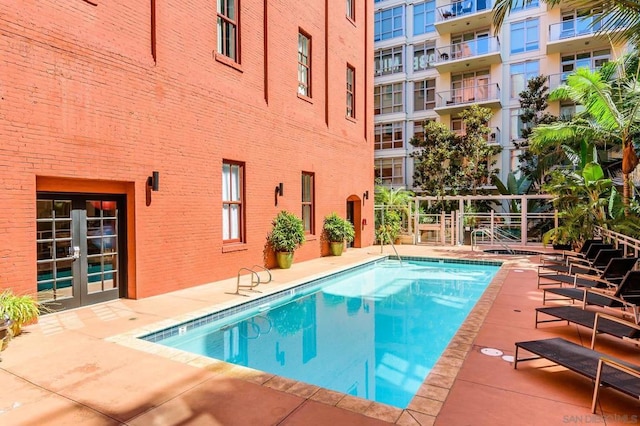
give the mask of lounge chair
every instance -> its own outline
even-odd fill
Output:
[[[587,378],[594,381],[594,388],[592,400],[591,412],[595,413],[596,405],[601,386],[606,386],[640,400],[640,366],[635,365],[615,358],[603,353],[579,345],[561,338],[551,338],[549,339],[521,342],[515,342],[514,369],[517,369],[518,363],[542,358],[562,366]],[[537,356],[519,359],[518,354],[521,348]]]
[[[640,270],[632,270],[627,273],[617,286],[613,283],[611,288],[605,289],[583,287],[585,288],[573,287],[569,288],[565,287],[544,289],[543,304],[548,300],[563,300],[570,299],[573,301],[578,300],[583,302],[583,306],[590,305],[595,305],[604,307],[621,308],[625,310],[631,310],[637,323],[640,317],[639,313],[640,303]],[[550,299],[546,296],[548,292],[563,298],[560,299]]]
[[[543,260],[542,264],[538,266],[538,275],[546,273],[558,272],[567,273],[570,271],[572,263],[580,263],[589,266],[591,265],[601,250],[610,249],[614,249],[613,244],[595,243],[590,245],[588,250],[584,257],[578,256],[567,256],[561,263],[557,262],[550,262]],[[605,261],[604,265],[606,265]]]
[[[640,344],[640,325],[622,318],[595,311],[584,309],[574,306],[557,306],[555,307],[542,307],[536,309],[536,329],[539,324],[555,322],[559,322],[574,323],[591,329],[593,333],[602,333],[610,335],[635,344]],[[539,314],[543,314],[556,319],[540,319]],[[593,349],[595,344],[595,334],[592,338],[592,344],[591,349]]]
[[[633,269],[639,258],[631,257],[612,257],[608,262],[604,268],[580,266],[570,270],[569,272],[580,271],[572,274],[538,274],[538,289],[542,285],[558,285],[569,284],[574,286],[587,287],[599,287],[598,280],[603,280],[613,283],[619,283],[627,272]],[[598,255],[603,254],[603,258],[609,257],[610,251],[622,253],[620,250],[602,250]],[[551,282],[540,282],[541,277]]]
[[[573,257],[584,257],[588,250],[591,244],[598,243],[603,243],[603,239],[586,239],[578,250],[564,250],[560,253],[553,255],[547,257],[541,258],[541,262],[560,263],[566,263],[566,258],[570,256]]]

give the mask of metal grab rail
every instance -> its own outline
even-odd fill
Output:
[[[268,280],[266,281],[262,281],[260,282],[265,284],[271,282],[272,278],[272,276],[269,269],[263,266],[259,265],[253,265],[252,268],[258,268],[267,273],[268,275]],[[255,271],[254,271],[254,272],[258,273]]]
[[[400,256],[392,240],[389,232],[387,230],[386,234],[387,238],[389,241],[392,248],[395,253],[398,260],[401,266],[402,266],[402,261]],[[381,241],[381,253],[383,253],[384,245],[384,237]]]
[[[253,289],[260,284],[260,278],[257,272],[251,269],[243,267],[239,269],[237,277],[237,283],[236,294],[240,294],[240,289],[243,288],[249,291],[253,291],[260,292]],[[251,276],[251,284],[241,284],[240,280],[242,271],[246,271],[250,272]]]
[[[518,242],[519,240],[511,235],[504,232],[495,227],[493,231],[488,228],[480,228],[474,229],[471,233],[471,246],[472,252],[477,244],[477,234],[483,234],[491,238],[491,242],[497,242],[501,246],[506,249],[508,253],[513,254],[515,251],[505,242]],[[505,239],[496,238],[496,233],[498,237],[501,237]]]

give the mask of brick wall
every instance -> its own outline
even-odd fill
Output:
[[[23,292],[36,291],[35,201],[37,190],[109,192],[113,182],[128,188],[129,228],[129,296],[143,297],[234,276],[240,267],[274,262],[263,254],[271,220],[282,208],[301,215],[301,171],[316,173],[316,234],[295,254],[296,262],[317,257],[324,253],[319,236],[323,217],[334,210],[344,216],[347,198],[373,192],[372,97],[368,86],[372,85],[371,54],[365,58],[365,48],[371,48],[371,28],[365,28],[365,4],[359,1],[355,25],[345,18],[344,7],[331,7],[325,22],[328,1],[269,1],[266,57],[263,1],[241,1],[241,64],[235,68],[216,60],[215,1],[156,2],[156,63],[151,54],[151,2],[101,1],[95,6],[81,0],[61,2],[44,0],[5,7],[0,22],[0,211],[0,286]],[[221,166],[223,158],[246,163],[247,244],[240,251],[223,252],[221,229]],[[312,99],[306,100],[297,97],[297,36],[299,27],[312,36]],[[356,121],[346,120],[346,63],[356,67]],[[152,193],[152,205],[145,205],[145,180],[154,169],[160,172],[160,191]],[[364,226],[361,242],[364,247],[373,242],[373,226]],[[274,187],[282,181],[286,193],[274,207]],[[362,217],[373,223],[372,201],[364,205]]]

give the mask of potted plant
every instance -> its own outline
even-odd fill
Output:
[[[4,315],[0,315],[0,352],[4,351],[8,345],[8,344],[12,337],[12,334],[10,329],[12,322],[7,314],[2,314]]]
[[[302,219],[287,211],[282,210],[272,222],[272,229],[267,238],[269,244],[276,253],[278,265],[281,269],[286,269],[290,268],[293,258],[293,252],[305,242],[305,231]]]
[[[342,254],[344,247],[344,243],[353,241],[355,234],[355,230],[353,224],[347,220],[342,218],[334,212],[324,218],[323,230],[326,237],[330,244],[330,248],[332,255],[339,256]]]
[[[0,318],[3,318],[6,314],[12,323],[10,327],[13,336],[19,335],[22,330],[22,326],[36,321],[40,313],[40,306],[36,299],[29,295],[16,295],[10,290],[4,290],[0,295]]]

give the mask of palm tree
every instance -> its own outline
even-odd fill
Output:
[[[630,174],[638,164],[638,160],[633,143],[640,127],[640,83],[638,79],[637,54],[606,65],[602,72],[593,72],[586,68],[581,68],[567,78],[567,84],[556,88],[549,96],[549,101],[568,100],[584,106],[585,110],[568,122],[560,122],[539,126],[534,129],[530,138],[532,150],[540,150],[550,145],[558,145],[573,141],[587,140],[595,144],[613,144],[621,147],[623,154],[622,166],[623,180],[623,199],[625,207],[629,205],[630,191]],[[617,71],[617,80],[607,81],[606,76],[613,75],[614,66]],[[627,73],[629,66],[636,64],[633,74]]]
[[[602,10],[602,14],[594,17],[591,26],[598,29],[595,34],[602,34],[611,32],[611,40],[615,42],[622,42],[627,41],[637,46],[640,45],[640,2],[635,0],[544,0],[547,4],[553,7],[563,4],[569,4],[576,9]],[[523,6],[531,3],[534,0],[496,0],[493,10],[493,20],[496,28],[495,31],[499,31],[506,17],[510,12],[514,5]]]

